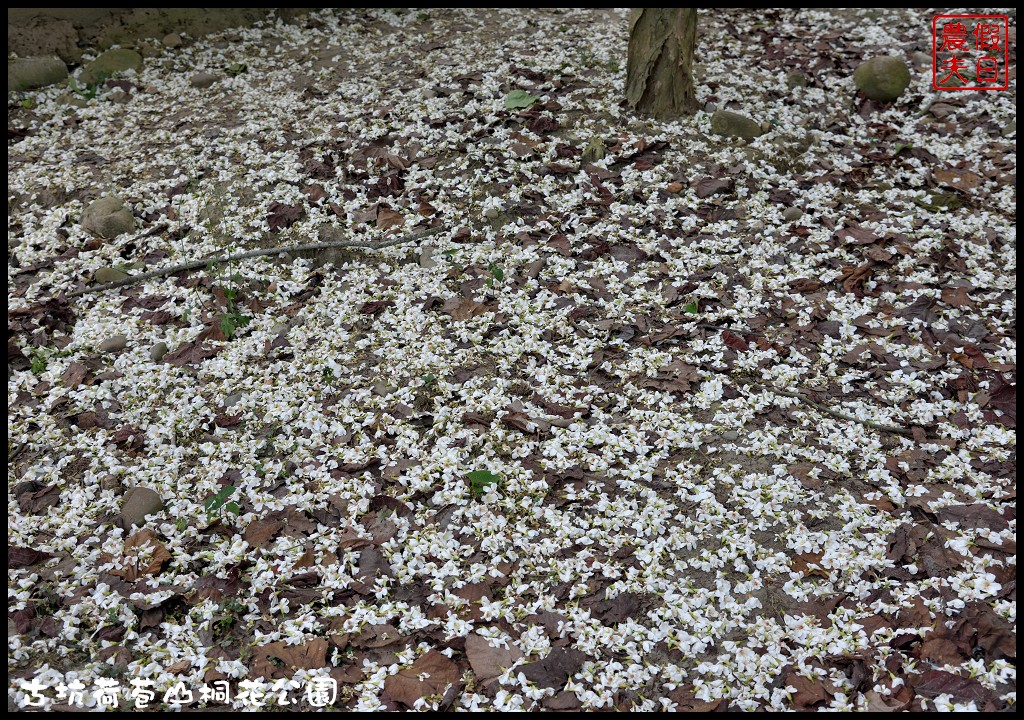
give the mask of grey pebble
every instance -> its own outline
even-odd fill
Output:
[[[190,83],[193,87],[203,89],[211,87],[219,79],[218,76],[207,72],[198,72],[191,76]]]
[[[437,262],[433,257],[433,249],[429,247],[425,247],[420,253],[418,262],[421,268],[431,268],[437,266]]]
[[[122,334],[118,334],[104,340],[97,347],[98,351],[104,353],[111,353],[123,350],[127,345],[127,340],[126,336]]]
[[[167,353],[169,349],[167,344],[161,341],[153,345],[150,351],[150,357],[153,362],[159,362]]]
[[[789,207],[784,210],[782,214],[783,219],[788,222],[793,222],[800,219],[803,215],[803,211],[795,207]]]
[[[123,528],[129,530],[134,525],[140,526],[144,525],[146,516],[162,511],[165,506],[163,501],[159,494],[150,488],[142,487],[135,487],[128,490],[123,497],[120,519]]]
[[[382,380],[375,382],[372,388],[374,393],[379,396],[386,396],[393,393],[398,389],[394,386],[389,384]]]
[[[723,433],[722,438],[723,440],[731,442],[737,440],[739,437],[739,432],[731,430]]]

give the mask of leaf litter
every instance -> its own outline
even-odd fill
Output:
[[[334,678],[339,709],[506,710],[1010,709],[1015,697],[1015,170],[1012,95],[985,92],[937,98],[925,72],[889,107],[855,97],[851,71],[867,56],[930,48],[930,16],[914,11],[725,11],[701,25],[697,115],[665,125],[633,117],[620,106],[628,20],[621,12],[589,10],[339,11],[220,34],[147,60],[125,105],[96,98],[80,109],[62,107],[59,87],[32,92],[32,108],[12,104],[9,137],[9,588],[11,696],[22,700],[21,681],[124,676],[153,680],[159,694],[180,682]],[[213,267],[68,301],[102,267],[144,268],[336,233],[372,238],[442,226],[422,247]],[[114,186],[134,213],[139,230],[100,242],[76,223],[85,204]],[[115,520],[125,489],[152,487],[166,504],[129,536]],[[719,107],[745,112],[772,129],[748,143],[709,134],[710,112]],[[184,66],[234,75],[209,89],[190,88]],[[231,487],[238,512],[208,513],[203,502]],[[809,76],[808,86],[787,89],[784,76],[797,68]],[[251,318],[224,331],[223,315],[241,307]],[[125,350],[98,353],[99,343],[123,333]],[[159,341],[170,350],[156,361],[148,350]]]

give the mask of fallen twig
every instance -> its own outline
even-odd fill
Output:
[[[766,386],[772,391],[781,395],[798,399],[825,414],[840,419],[855,422],[880,431],[913,437],[913,431],[907,428],[880,423],[873,421],[860,419],[848,414],[832,409],[813,400],[803,393],[784,390],[770,384]]]
[[[152,279],[208,266],[212,264],[224,264],[256,257],[296,252],[321,250],[333,248],[364,248],[372,250],[378,250],[424,238],[440,233],[444,227],[440,226],[423,231],[417,232],[379,243],[370,243],[362,241],[331,241],[281,247],[259,249],[223,256],[187,262],[139,274],[135,274],[121,280],[81,289],[67,293],[66,297],[74,297],[119,288]]]

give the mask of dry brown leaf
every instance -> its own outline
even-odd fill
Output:
[[[934,179],[938,184],[958,190],[968,191],[972,191],[978,188],[984,178],[972,172],[959,170],[953,170],[938,168],[933,171]]]
[[[159,542],[154,531],[149,529],[139,531],[126,539],[121,563],[121,567],[111,570],[111,574],[124,578],[127,582],[133,582],[143,575],[154,575],[160,572],[164,565],[171,559],[171,555],[163,544]],[[114,559],[112,555],[103,554],[104,562],[109,562]]]
[[[516,663],[523,655],[519,648],[510,643],[507,648],[492,646],[489,640],[473,632],[466,639],[466,653],[473,671],[481,681],[484,681],[496,677]]]
[[[404,638],[392,624],[377,624],[365,626],[357,637],[351,639],[352,645],[358,648],[368,649],[384,647],[396,643]]]
[[[385,679],[384,690],[394,700],[410,708],[414,707],[417,700],[428,696],[443,695],[449,685],[458,681],[461,675],[457,665],[451,660],[436,650],[430,650],[410,666]]]
[[[464,321],[483,314],[487,311],[485,304],[466,298],[449,298],[442,307],[442,310],[450,315],[454,321]]]
[[[284,525],[283,519],[257,519],[250,523],[243,534],[243,538],[251,547],[258,548],[262,548],[268,546],[278,534]]]
[[[793,571],[802,573],[806,576],[818,576],[827,579],[830,577],[830,572],[822,566],[822,553],[817,553],[807,552],[794,556],[791,566]]]
[[[389,208],[381,206],[378,211],[376,219],[376,226],[381,229],[388,229],[399,226],[404,225],[405,221],[404,216],[400,213]]]
[[[65,386],[71,389],[77,388],[79,385],[88,384],[89,374],[89,370],[82,363],[72,362],[62,376],[61,379]]]

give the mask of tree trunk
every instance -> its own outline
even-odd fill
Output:
[[[693,8],[636,8],[631,17],[627,67],[626,98],[630,107],[639,112],[665,121],[694,112],[697,108],[692,72],[696,35],[697,10]]]

